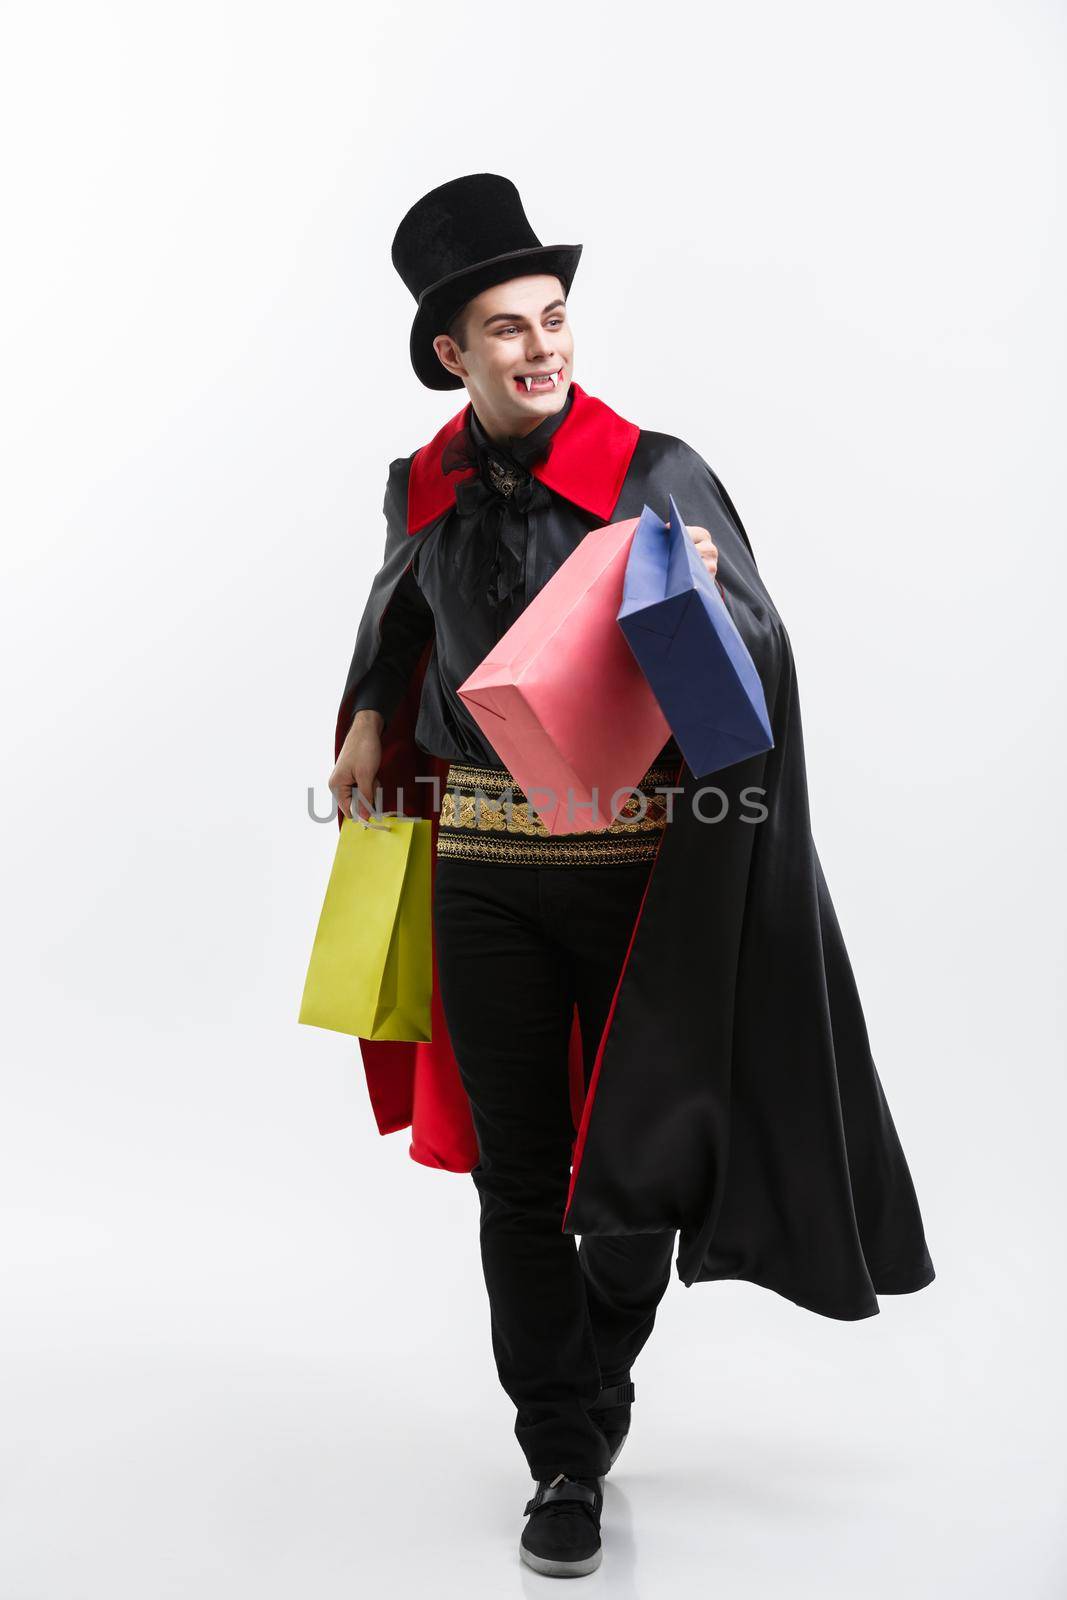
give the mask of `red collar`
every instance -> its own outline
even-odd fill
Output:
[[[602,401],[590,395],[572,380],[573,399],[567,416],[553,434],[550,455],[530,468],[534,476],[555,492],[607,522],[617,502],[641,430],[623,418]],[[441,464],[445,444],[467,424],[471,406],[469,401],[412,459],[408,488],[408,535],[416,533],[455,504],[455,484],[475,475],[474,467],[443,474]]]

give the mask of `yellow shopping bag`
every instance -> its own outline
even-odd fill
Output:
[[[424,819],[400,819],[387,813],[378,825],[366,826],[344,817],[308,967],[298,1021],[373,1040],[429,1041],[432,985],[431,914],[431,822]]]

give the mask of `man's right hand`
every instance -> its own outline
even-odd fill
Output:
[[[381,734],[385,720],[379,712],[368,708],[357,713],[339,753],[337,761],[329,780],[329,787],[343,815],[365,826],[373,813],[372,799],[382,756]]]

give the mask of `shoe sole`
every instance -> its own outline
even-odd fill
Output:
[[[538,1556],[520,1543],[520,1555],[522,1562],[542,1575],[557,1577],[577,1577],[589,1574],[598,1568],[602,1559],[602,1549],[596,1550],[590,1557],[575,1561],[562,1561]]]

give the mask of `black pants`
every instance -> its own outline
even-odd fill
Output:
[[[562,1232],[574,1132],[568,1089],[568,1047],[574,1003],[578,1006],[587,1084],[651,863],[536,867],[440,857],[435,866],[434,933],[442,1005],[478,1137],[480,1159],[472,1175],[479,1194],[481,1252],[490,1305],[492,1345],[500,1381],[517,1408],[515,1431],[534,1478],[601,1475],[610,1466],[606,1442],[585,1411],[602,1386],[624,1380],[651,1331],[657,1306],[670,1280],[675,1232],[608,1237],[584,1236],[578,1249],[573,1236]]]

